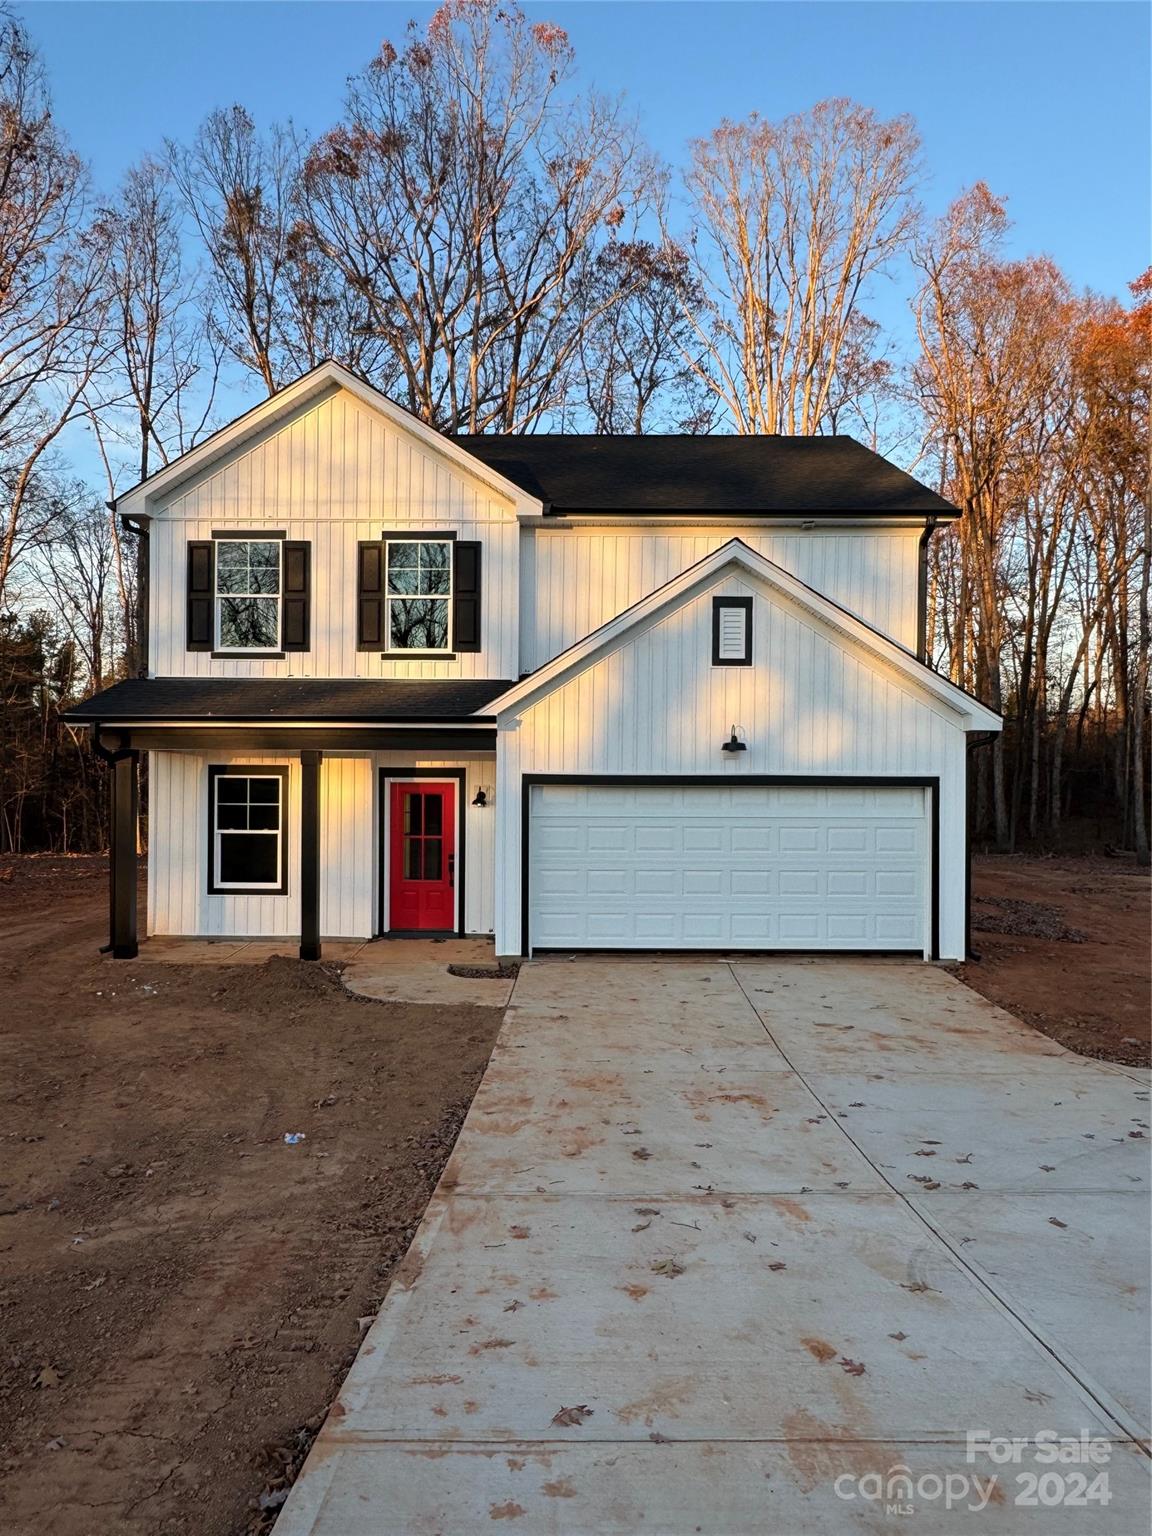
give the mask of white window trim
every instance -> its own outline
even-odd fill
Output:
[[[228,654],[262,656],[280,655],[282,648],[284,565],[284,540],[243,535],[238,537],[213,536],[213,628],[214,650]],[[252,597],[267,601],[272,600],[273,594],[253,593],[220,593],[218,579],[218,552],[221,544],[250,544],[267,542],[278,547],[278,590],[274,597],[276,604],[276,643],[269,646],[243,646],[233,643],[225,644],[221,634],[221,604],[225,599]]]
[[[453,653],[453,604],[455,555],[454,540],[438,537],[423,537],[416,535],[385,539],[384,544],[383,579],[384,587],[384,633],[386,654],[415,658],[433,658],[449,656]],[[442,544],[449,550],[448,567],[449,584],[445,594],[393,594],[389,592],[389,549],[397,544]],[[421,649],[393,646],[391,638],[391,602],[408,600],[422,596],[445,601],[447,606],[446,641],[443,647],[432,649]]]
[[[284,864],[286,833],[286,809],[285,800],[288,784],[287,776],[277,773],[262,772],[257,767],[250,770],[239,768],[216,773],[212,779],[211,813],[212,839],[212,865],[210,885],[214,894],[282,894],[285,885]],[[219,785],[226,779],[242,779],[249,780],[270,780],[278,784],[277,825],[275,829],[220,829],[219,824]],[[277,840],[276,879],[271,882],[230,882],[221,879],[221,836],[267,835],[274,830]]]

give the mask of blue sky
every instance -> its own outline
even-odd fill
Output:
[[[708,132],[724,116],[781,115],[833,94],[847,94],[887,114],[909,111],[920,125],[928,178],[921,194],[930,211],[940,211],[962,187],[981,177],[1009,201],[1015,253],[1046,252],[1076,284],[1119,295],[1150,261],[1149,67],[1152,13],[1144,3],[1069,3],[963,0],[756,3],[584,0],[524,7],[567,28],[583,78],[633,101],[650,142],[674,163],[691,136]],[[321,131],[338,115],[344,79],[370,57],[385,36],[399,41],[408,16],[427,19],[431,6],[387,3],[207,3],[74,3],[64,0],[19,7],[46,59],[59,118],[101,185],[112,185],[126,166],[167,137],[185,138],[211,108],[241,100],[261,123],[290,116],[308,130]],[[900,286],[874,298],[871,312],[896,318]]]

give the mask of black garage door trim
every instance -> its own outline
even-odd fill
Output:
[[[939,960],[939,888],[940,776],[760,775],[741,775],[739,780],[719,775],[634,775],[524,774],[522,778],[521,831],[521,953],[531,954],[530,923],[531,900],[530,872],[531,790],[538,785],[605,786],[712,786],[718,784],[761,786],[841,787],[848,788],[877,787],[921,787],[931,791],[930,832],[930,894],[931,960]],[[783,951],[765,950],[757,952],[772,953]]]

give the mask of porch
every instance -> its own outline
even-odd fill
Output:
[[[190,676],[126,679],[67,712],[66,723],[90,727],[95,752],[110,766],[112,813],[109,952],[117,959],[135,959],[140,944],[137,905],[141,767],[146,754],[149,768],[149,934],[156,936],[245,941],[293,939],[300,959],[318,960],[329,941],[364,941],[405,928],[463,936],[492,934],[496,721],[486,707],[510,686],[508,680],[477,678],[275,678]],[[400,780],[444,781],[439,827],[402,828],[404,835],[385,851],[392,829],[385,787]],[[439,883],[439,892],[390,891],[391,871],[399,866],[409,880]]]

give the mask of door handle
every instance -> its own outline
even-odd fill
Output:
[[[450,888],[454,888],[455,860],[455,856],[453,852],[448,855],[448,881]]]

